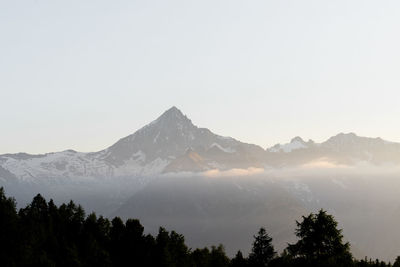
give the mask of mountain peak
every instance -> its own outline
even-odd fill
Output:
[[[173,123],[181,123],[185,122],[191,124],[192,124],[190,119],[189,119],[176,107],[174,106],[164,112],[154,123],[165,122],[169,124]]]
[[[336,137],[357,137],[357,136],[354,132],[344,133],[342,132],[338,134],[337,133]]]
[[[328,147],[332,148],[336,150],[341,149],[350,149],[350,148],[355,146],[359,146],[364,143],[369,141],[369,140],[373,138],[361,137],[352,132],[348,133],[343,133],[343,132],[331,137],[326,141],[322,143],[322,146]]]
[[[295,143],[296,142],[301,143],[305,143],[305,141],[299,136],[295,136],[297,137],[292,138],[290,142],[291,143]]]
[[[360,138],[360,137],[356,135],[356,134],[352,132],[348,133],[344,133],[342,132],[338,134],[329,138],[326,142],[327,143],[336,143],[340,142],[341,143],[350,141],[354,141],[356,139]]]
[[[274,146],[268,149],[266,149],[270,152],[283,152],[288,153],[298,149],[307,148],[308,145],[313,143],[309,143],[307,144],[301,137],[297,136],[293,138],[292,138],[290,142],[282,145],[281,144],[277,144]]]
[[[162,114],[164,115],[177,115],[184,116],[182,112],[175,106],[173,106],[167,110]]]

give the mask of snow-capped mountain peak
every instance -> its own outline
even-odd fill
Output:
[[[299,136],[295,136],[297,137],[292,138],[290,142],[291,143],[305,143],[303,144],[307,143]]]
[[[220,163],[227,160],[224,154],[229,154],[229,161],[236,160],[253,150],[264,151],[259,147],[242,143],[232,138],[224,138],[213,133],[209,129],[196,127],[190,119],[185,116],[177,107],[172,107],[154,121],[137,131],[133,134],[123,138],[103,152],[105,161],[114,166],[120,166],[131,160],[133,156],[140,151],[143,155],[142,164],[148,164],[156,160],[163,161],[170,163],[174,160],[186,155],[186,152],[189,148],[203,157],[207,163],[223,166],[225,165]],[[216,153],[211,148],[218,147],[221,153]],[[215,163],[217,156],[219,163]],[[242,160],[246,163],[246,158]],[[235,152],[240,151],[240,153]]]
[[[299,149],[306,148],[309,146],[308,145],[301,137],[297,136],[293,138],[292,138],[290,142],[291,143],[281,144],[277,144],[274,146],[268,149],[267,150],[267,151],[272,152],[281,152],[288,153]],[[308,142],[312,142],[311,140]]]
[[[223,137],[215,134],[206,128],[199,128],[175,106],[166,111],[154,121],[133,133],[121,139],[111,146],[98,152],[84,153],[68,150],[40,155],[32,155],[24,153],[0,155],[0,179],[11,179],[34,180],[40,178],[49,179],[79,177],[99,177],[134,176],[179,171],[199,171],[213,169],[247,168],[254,167],[299,165],[321,158],[345,164],[352,164],[362,161],[378,163],[385,162],[400,163],[400,144],[388,142],[380,138],[374,138],[360,137],[353,133],[341,133],[330,138],[325,142],[317,144],[310,140],[306,142],[300,137],[294,137],[289,143],[276,145],[266,150],[256,145],[243,143],[230,137]]]
[[[190,119],[185,115],[177,108],[174,105],[155,120],[141,129],[142,130],[149,128],[159,127],[164,128],[176,128],[180,129],[189,128],[193,128],[194,126]]]

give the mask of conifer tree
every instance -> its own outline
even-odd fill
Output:
[[[302,223],[296,221],[297,227],[295,234],[300,240],[296,243],[288,246],[288,250],[293,257],[303,260],[309,264],[335,266],[348,266],[352,261],[352,257],[350,251],[350,247],[349,243],[344,243],[343,240],[342,230],[337,228],[337,224],[332,215],[328,215],[325,210],[321,210],[316,214],[311,214],[303,217]]]
[[[393,267],[400,267],[400,256],[398,256],[395,261],[393,265]]]
[[[231,260],[230,267],[246,267],[247,265],[247,261],[243,256],[242,252],[240,250],[236,253],[235,257]]]
[[[251,266],[258,267],[263,267],[268,266],[268,265],[274,257],[276,253],[272,244],[272,239],[267,233],[265,229],[266,228],[261,228],[256,236],[254,236],[254,240],[251,253],[250,252],[249,259],[249,263]]]

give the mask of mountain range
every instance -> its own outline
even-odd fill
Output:
[[[400,143],[389,142],[379,138],[360,137],[353,133],[341,133],[321,143],[316,143],[312,140],[306,141],[299,137],[293,138],[289,144],[278,144],[270,148],[264,149],[258,145],[244,143],[230,137],[226,137],[215,134],[206,128],[199,128],[176,107],[172,107],[154,121],[132,134],[121,139],[111,146],[98,152],[84,153],[71,150],[35,155],[25,153],[9,154],[0,155],[0,179],[16,179],[33,182],[37,179],[48,179],[85,177],[141,176],[175,172],[199,172],[216,169],[220,170],[258,168],[278,168],[296,166],[304,166],[315,163],[353,165],[364,162],[380,165],[388,163],[395,164],[400,164]]]
[[[155,233],[160,225],[186,235],[190,247],[201,247],[222,242],[226,247],[227,253],[232,256],[239,249],[245,253],[249,252],[252,236],[261,226],[265,226],[274,239],[274,244],[279,251],[294,240],[295,221],[310,212],[323,208],[335,215],[344,231],[345,236],[351,244],[353,253],[358,257],[371,256],[391,260],[399,255],[400,239],[398,228],[400,221],[400,201],[398,194],[400,187],[400,144],[377,138],[360,137],[353,133],[340,133],[320,143],[296,137],[286,144],[278,144],[267,149],[212,133],[209,129],[196,127],[178,108],[172,107],[154,121],[102,151],[86,153],[69,150],[38,155],[22,153],[0,155],[0,184],[8,193],[16,198],[18,207],[24,207],[38,192],[59,204],[73,199],[87,210],[110,217],[139,218],[148,232]]]

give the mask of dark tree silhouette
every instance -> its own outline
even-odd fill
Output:
[[[15,200],[12,198],[8,198],[5,196],[4,189],[0,187],[0,252],[0,265],[11,266],[16,266],[15,259],[20,252],[19,249],[18,238],[17,240],[18,231],[17,227],[18,219]]]
[[[391,265],[378,260],[352,260],[348,243],[343,243],[341,231],[337,229],[337,224],[333,217],[322,210],[317,214],[311,214],[303,219],[302,223],[297,222],[296,235],[300,238],[297,243],[290,246],[277,258],[271,239],[263,227],[254,238],[253,247],[248,259],[239,251],[232,260],[228,258],[222,245],[196,249],[192,251],[186,246],[184,236],[173,231],[169,232],[165,228],[160,228],[156,238],[149,234],[144,235],[144,229],[139,220],[131,219],[124,221],[117,217],[110,221],[93,213],[86,216],[83,208],[71,201],[58,207],[51,199],[48,203],[41,195],[35,196],[31,203],[17,212],[14,199],[5,197],[4,189],[0,187],[0,267],[11,267],[27,266],[76,267],[120,267],[124,266],[157,267],[255,267],[263,266],[276,267],[294,267],[309,266],[324,267],[328,266],[385,267]],[[398,257],[393,266],[400,266],[400,257]]]
[[[395,261],[393,265],[393,267],[400,267],[400,256],[398,256]]]
[[[230,267],[246,267],[248,263],[247,264],[247,259],[244,258],[242,253],[240,250],[236,253],[235,257],[231,260]]]
[[[350,247],[349,243],[344,243],[343,240],[342,230],[337,228],[337,224],[332,215],[328,215],[325,210],[321,210],[316,214],[311,213],[309,216],[303,216],[302,222],[296,222],[297,228],[295,233],[299,240],[296,244],[289,245],[288,250],[293,257],[300,259],[310,264],[319,265],[348,266],[352,261],[352,256],[350,252]]]
[[[253,243],[252,250],[249,256],[249,262],[251,266],[260,267],[268,266],[268,265],[274,257],[276,253],[272,244],[272,239],[267,233],[265,229],[266,228],[260,228],[259,232],[258,233],[254,238],[255,239]]]
[[[211,247],[210,260],[210,266],[217,267],[221,267],[228,266],[229,262],[230,262],[228,257],[226,256],[224,247],[220,244],[219,246],[213,246]]]

